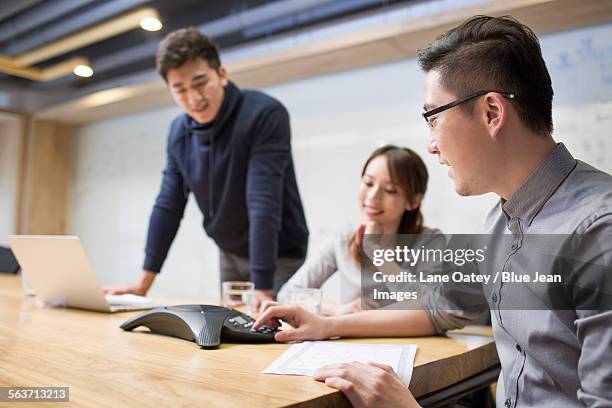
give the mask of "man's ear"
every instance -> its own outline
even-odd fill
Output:
[[[221,80],[221,84],[224,86],[226,86],[227,85],[229,80],[228,78],[227,71],[224,65],[220,65],[217,71],[219,76]]]
[[[420,207],[422,201],[425,195],[421,194],[416,194],[412,200],[407,204],[406,209],[409,211],[415,210],[416,208]]]
[[[484,105],[483,120],[489,134],[492,139],[496,139],[503,129],[508,119],[509,110],[507,105],[508,103],[503,96],[498,93],[492,92],[486,94],[483,101]]]

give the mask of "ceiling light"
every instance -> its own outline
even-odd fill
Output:
[[[93,70],[90,66],[81,64],[74,66],[73,73],[76,75],[82,77],[91,77],[93,74]]]
[[[152,17],[145,17],[139,23],[141,28],[147,31],[158,31],[162,28],[162,24],[160,20],[158,18]]]

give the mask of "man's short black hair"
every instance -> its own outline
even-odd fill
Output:
[[[158,73],[166,80],[168,71],[172,69],[178,68],[187,62],[201,58],[205,60],[212,69],[218,70],[221,64],[217,47],[210,39],[194,27],[190,27],[176,30],[170,33],[163,39],[158,48],[156,55],[156,65]]]
[[[442,85],[459,98],[481,90],[495,90],[515,93],[514,106],[523,124],[537,134],[549,134],[553,131],[552,114],[552,106],[553,92],[551,79],[542,56],[539,42],[533,31],[510,16],[501,17],[475,16],[440,36],[424,50],[418,52],[418,62],[424,72],[435,70],[441,74]],[[463,105],[469,112],[474,106],[469,103]]]

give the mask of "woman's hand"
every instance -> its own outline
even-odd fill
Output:
[[[355,242],[360,248],[363,243],[363,235],[370,235],[383,234],[384,232],[382,224],[374,221],[368,221],[368,222],[361,224],[357,229],[355,237]]]
[[[359,312],[361,311],[361,299],[359,298],[351,302],[339,304],[333,304],[323,305],[322,310],[322,315],[327,316],[335,316],[349,314]]]
[[[373,254],[375,250],[380,248],[382,234],[384,233],[382,224],[372,221],[368,221],[368,222],[359,226],[355,236],[355,242],[365,256],[371,260],[373,259]],[[365,235],[371,236],[364,240]]]

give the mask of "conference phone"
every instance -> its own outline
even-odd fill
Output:
[[[172,336],[195,342],[199,346],[203,348],[216,348],[223,342],[264,343],[274,342],[274,336],[277,330],[264,325],[257,330],[252,327],[255,321],[252,317],[231,308],[209,305],[190,304],[186,305],[160,307],[147,311],[129,319],[120,326],[124,331],[131,331],[136,328],[142,326],[149,328],[152,333]]]

